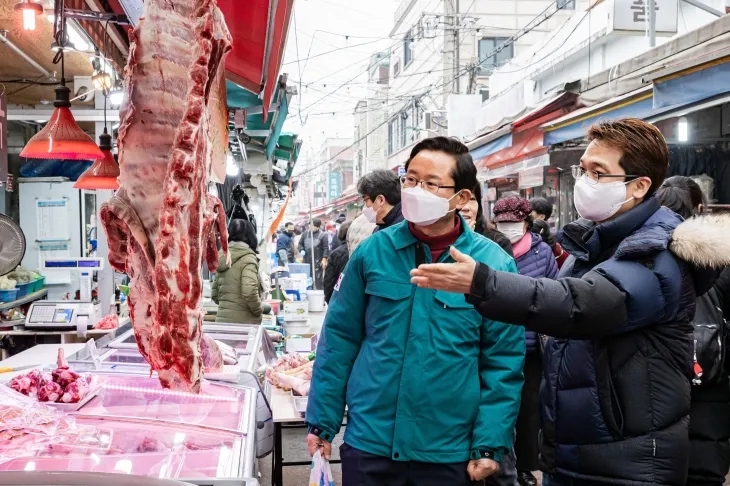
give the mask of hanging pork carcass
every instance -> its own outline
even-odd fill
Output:
[[[109,242],[109,260],[114,269],[128,274],[132,281],[129,299],[131,319],[140,352],[157,373],[164,387],[198,392],[203,372],[200,346],[202,321],[202,266],[205,261],[211,271],[217,267],[217,236],[224,252],[228,252],[224,209],[220,201],[207,191],[213,157],[221,154],[211,143],[226,122],[225,101],[224,60],[231,47],[231,39],[223,17],[214,0],[146,0],[144,7],[144,17],[130,35],[131,45],[125,73],[125,101],[122,107],[119,134],[120,188],[116,195],[101,207],[101,217]]]

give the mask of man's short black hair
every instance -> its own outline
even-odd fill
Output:
[[[312,224],[317,228],[320,228],[322,224],[321,220],[319,218],[315,218],[312,220]]]
[[[252,224],[248,220],[242,219],[235,219],[231,221],[228,230],[229,233],[228,242],[242,242],[247,244],[252,249],[256,251],[258,245],[255,231]]]
[[[477,177],[477,171],[470,154],[468,147],[458,140],[454,138],[439,136],[425,139],[416,144],[412,150],[409,158],[405,165],[406,171],[412,159],[419,153],[424,150],[439,151],[453,156],[456,162],[451,174],[454,181],[455,192],[467,189],[471,191],[478,184]]]
[[[292,226],[295,224],[291,222],[286,222],[284,226],[284,228],[286,228],[290,226]]]
[[[401,190],[399,177],[395,172],[381,169],[370,172],[361,177],[359,181],[357,190],[360,195],[373,201],[381,194],[389,204],[393,206],[401,202]]]
[[[553,208],[552,204],[546,199],[542,197],[535,197],[530,200],[533,211],[544,216],[546,220],[550,218],[552,214]]]

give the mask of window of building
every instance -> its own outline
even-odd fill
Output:
[[[575,10],[576,8],[576,1],[574,0],[556,0],[556,4],[559,10],[560,9],[571,10]]]
[[[483,102],[489,99],[489,88],[483,88],[479,90],[482,98],[482,102]]]
[[[479,75],[489,75],[495,68],[500,66],[509,60],[514,57],[514,45],[510,44],[506,46],[496,54],[492,54],[497,48],[509,40],[509,38],[501,37],[493,37],[480,39],[478,48],[480,64],[479,65]],[[556,0],[562,2],[566,0]]]
[[[400,74],[400,60],[395,60],[394,64],[393,65],[393,76],[396,77]]]
[[[404,61],[403,65],[404,69],[412,62],[413,58],[413,53],[412,49],[413,39],[412,34],[410,29],[406,34],[403,41],[404,57]],[[557,0],[560,1],[566,1],[564,0]]]

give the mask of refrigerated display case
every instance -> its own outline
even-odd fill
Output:
[[[255,461],[256,433],[256,390],[204,382],[198,394],[162,389],[157,378],[101,371],[95,374],[100,384],[94,397],[77,411],[66,412],[83,430],[93,430],[93,440],[78,439],[72,444],[65,440],[35,448],[19,449],[9,456],[0,456],[0,478],[10,471],[77,472],[82,475],[111,473],[120,475],[151,477],[204,486],[232,485],[245,486],[257,485]]]
[[[203,333],[230,346],[238,351],[239,374],[234,382],[225,382],[230,386],[256,390],[256,420],[259,425],[256,437],[256,457],[264,457],[272,451],[274,446],[274,430],[271,418],[271,385],[265,380],[259,378],[257,371],[263,366],[276,360],[276,354],[262,326],[234,324],[211,324],[203,323]],[[125,324],[112,335],[101,339],[97,344],[100,364],[95,361],[88,348],[68,358],[69,363],[75,370],[91,372],[95,371],[133,375],[150,376],[150,366],[139,353],[131,324]]]

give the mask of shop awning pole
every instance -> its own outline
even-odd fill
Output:
[[[309,205],[309,219],[310,235],[311,257],[311,270],[313,282],[313,289],[316,289],[316,270],[315,272],[316,267],[314,246],[313,231],[312,229],[313,221],[311,203]]]

